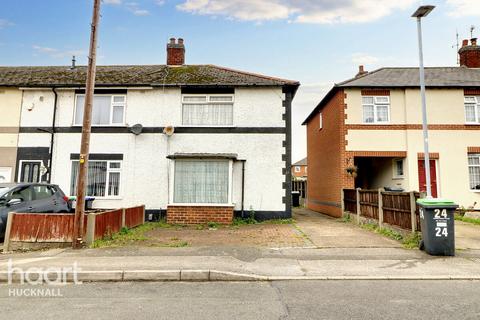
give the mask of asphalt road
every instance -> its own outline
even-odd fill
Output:
[[[357,281],[295,281],[273,282],[215,282],[201,283],[197,282],[153,283],[98,283],[49,287],[43,286],[16,286],[0,285],[0,319],[10,319],[139,319],[480,319],[480,305],[477,300],[480,295],[480,281]],[[54,288],[50,293],[64,297],[11,297],[12,289],[31,289]]]

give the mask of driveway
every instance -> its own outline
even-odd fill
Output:
[[[304,232],[315,246],[321,248],[397,248],[402,247],[401,243],[372,232],[363,229],[350,223],[342,222],[341,220],[332,218],[326,215],[303,208],[294,208],[293,216],[299,229]]]
[[[455,223],[455,242],[456,248],[461,249],[465,249],[480,250],[480,226],[456,220]]]

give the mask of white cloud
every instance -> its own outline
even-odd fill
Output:
[[[179,10],[204,15],[225,16],[232,19],[251,21],[282,20],[289,20],[300,23],[317,23],[322,24],[345,23],[356,23],[369,22],[381,18],[390,14],[395,10],[400,10],[408,8],[413,4],[417,2],[416,0],[231,0],[227,1],[221,0],[183,0],[184,2],[176,6]]]
[[[353,53],[352,56],[352,62],[357,65],[377,65],[380,59],[377,57],[364,53]]]
[[[11,26],[15,25],[11,22],[5,19],[0,19],[0,30],[10,26]]]
[[[118,5],[122,4],[122,0],[103,0],[104,4],[107,4]]]
[[[128,10],[137,16],[146,16],[150,14],[150,13],[148,10],[140,8],[140,5],[136,2],[129,2],[125,4]]]
[[[164,0],[155,0],[156,5],[161,6],[162,6],[167,2]]]
[[[476,0],[447,0],[447,4],[451,7],[452,11],[449,11],[449,15],[456,17],[465,16],[480,16],[480,1]]]
[[[36,54],[45,54],[51,57],[58,59],[62,59],[73,56],[79,56],[86,55],[86,51],[82,50],[61,50],[54,48],[36,45],[31,46],[34,50]]]

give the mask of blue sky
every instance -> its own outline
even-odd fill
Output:
[[[293,159],[297,160],[305,155],[305,129],[299,125],[332,84],[354,76],[360,63],[370,70],[383,66],[414,66],[418,64],[415,20],[409,16],[420,3],[438,6],[424,22],[424,38],[425,62],[427,66],[452,66],[456,64],[456,29],[461,39],[470,37],[470,26],[478,24],[479,32],[474,31],[474,36],[480,35],[480,0],[435,0],[429,1],[405,0],[131,0],[103,0],[98,64],[165,64],[165,45],[170,37],[184,37],[187,48],[187,64],[209,63],[301,81],[302,86],[294,102],[293,123],[294,140]],[[92,0],[0,0],[0,65],[68,65],[73,54],[77,56],[78,63],[85,64],[88,47]]]

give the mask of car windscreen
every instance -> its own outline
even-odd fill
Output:
[[[1,197],[9,191],[11,190],[11,187],[0,187],[0,197]]]

